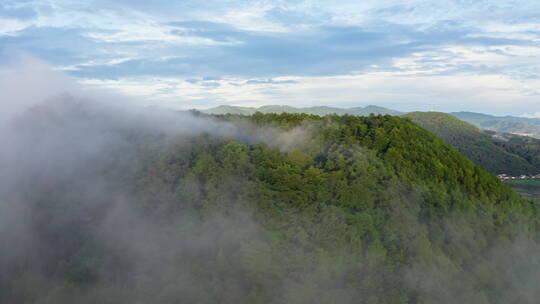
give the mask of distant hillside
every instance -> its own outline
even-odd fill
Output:
[[[517,135],[508,133],[496,133],[492,131],[486,131],[486,133],[491,134],[495,144],[501,147],[506,151],[513,154],[517,155],[522,158],[535,167],[536,173],[540,172],[540,139],[524,136]]]
[[[217,107],[216,107],[205,110],[200,110],[201,112],[209,114],[213,114],[220,115],[227,114],[248,115],[254,113],[254,108],[246,107],[240,107],[234,106],[222,105]]]
[[[361,116],[367,116],[371,114],[394,115],[394,116],[403,114],[402,112],[372,105],[365,107],[342,108],[321,106],[298,108],[285,105],[270,105],[258,107],[241,107],[235,106],[224,105],[200,111],[207,114],[225,114],[250,115],[259,112],[266,114],[297,113],[302,113],[323,116],[332,114],[345,115],[345,114]]]
[[[495,116],[471,112],[455,112],[451,114],[460,119],[473,124],[481,128],[498,132],[515,133],[513,134],[524,135],[540,138],[540,119],[536,118],[528,118],[509,116]]]
[[[475,126],[467,122],[461,120],[449,114],[436,112],[412,112],[404,115],[423,127],[436,134],[442,138],[461,152],[475,163],[484,167],[489,171],[495,174],[505,173],[514,175],[525,174],[534,174],[540,172],[540,163],[539,159],[540,145],[540,140],[509,134],[501,134],[494,132],[482,130]]]

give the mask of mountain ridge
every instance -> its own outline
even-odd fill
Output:
[[[278,114],[283,113],[303,113],[322,116],[333,114],[344,115],[346,114],[351,115],[366,116],[372,114],[393,115],[397,116],[403,114],[403,112],[373,105],[369,105],[365,107],[358,107],[344,108],[325,106],[297,107],[299,108],[286,105],[266,105],[258,107],[245,107],[226,105],[221,105],[213,108],[197,110],[206,114],[227,114],[250,115],[257,112]]]
[[[451,112],[452,115],[460,119],[473,124],[483,129],[499,132],[512,133],[519,135],[528,136],[538,138],[540,138],[540,118],[532,118],[512,116],[497,116],[474,112],[460,111],[462,112]]]

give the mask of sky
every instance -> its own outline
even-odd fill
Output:
[[[540,116],[540,0],[446,0],[442,1],[402,0],[388,1],[350,0],[271,0],[251,1],[229,0],[86,0],[0,0],[0,75],[11,73],[9,67],[15,54],[24,53],[65,73],[82,86],[115,92],[144,99],[150,103],[177,108],[206,108],[222,104],[248,106],[275,104],[302,106],[322,105],[344,107],[375,105],[401,110],[472,111],[501,115],[519,115]]]

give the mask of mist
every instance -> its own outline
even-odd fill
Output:
[[[263,229],[254,219],[248,204],[225,189],[218,189],[219,202],[228,205],[199,211],[201,202],[174,198],[174,205],[170,204],[171,197],[161,196],[162,190],[154,189],[157,195],[141,194],[138,188],[144,183],[159,184],[153,181],[138,181],[144,166],[157,160],[144,159],[159,156],[160,151],[151,150],[160,145],[166,150],[195,155],[193,139],[201,136],[219,141],[235,139],[247,143],[266,141],[268,145],[285,151],[300,144],[307,134],[304,127],[281,133],[271,128],[260,129],[246,122],[235,124],[184,111],[176,111],[148,106],[143,102],[109,93],[88,91],[64,74],[54,70],[45,63],[26,55],[19,54],[10,65],[0,84],[4,97],[1,106],[0,143],[0,242],[4,245],[0,253],[0,299],[33,303],[77,302],[82,303],[104,303],[239,302],[246,302],[245,279],[240,277],[217,283],[222,299],[211,298],[205,289],[214,278],[197,276],[197,267],[216,268],[208,272],[221,275],[230,269],[241,269],[242,243],[265,243]],[[245,182],[241,176],[231,176],[228,185],[237,185]],[[211,264],[217,255],[228,269]],[[192,181],[188,187],[198,189],[204,186]],[[65,277],[80,287],[66,286]]]
[[[432,236],[421,207],[430,191],[418,183],[407,188],[396,176],[382,169],[383,163],[375,154],[355,145],[337,153],[325,145],[314,146],[327,154],[322,157],[330,176],[341,162],[356,168],[359,182],[384,191],[365,189],[365,193],[348,194],[372,200],[377,208],[386,208],[383,224],[368,216],[351,217],[332,202],[327,205],[291,207],[307,191],[318,200],[320,184],[306,189],[295,185],[306,175],[315,185],[323,169],[313,166],[305,146],[320,139],[317,122],[305,122],[285,128],[258,125],[241,118],[224,119],[196,113],[149,107],[144,102],[104,92],[93,93],[41,61],[20,55],[0,81],[3,96],[0,112],[0,244],[0,302],[12,303],[403,303],[405,293],[412,303],[482,303],[534,303],[540,294],[534,283],[540,279],[540,256],[536,231],[525,227],[517,215],[515,229],[508,237],[496,239],[479,232],[477,218],[457,212],[437,223],[438,235]],[[401,246],[395,251],[420,252],[425,259],[404,261],[397,270],[388,268],[382,244],[368,241],[379,232]],[[282,158],[286,164],[262,174],[270,180],[281,170],[290,169],[294,192],[280,189],[282,179],[257,184],[252,178],[268,159],[276,162]],[[354,221],[365,223],[366,231],[379,227],[381,231],[361,232],[365,239],[356,240],[348,225]],[[475,254],[466,262],[454,260],[454,255],[469,250]],[[498,286],[498,302],[485,295],[484,290]],[[492,285],[485,273],[500,273],[500,279]],[[271,193],[261,207],[255,204],[261,193]],[[484,220],[490,225],[491,210],[486,207]],[[376,184],[364,179],[369,173],[377,176]],[[249,151],[256,151],[254,160],[242,158]],[[447,252],[436,252],[436,238]],[[337,183],[334,188],[349,186]]]

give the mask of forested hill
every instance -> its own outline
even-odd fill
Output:
[[[1,178],[0,241],[6,245],[0,252],[0,303],[388,303],[534,303],[540,295],[537,286],[540,262],[538,206],[521,198],[481,167],[475,165],[444,141],[406,118],[387,116],[315,116],[304,114],[256,114],[249,116],[172,113],[119,113],[83,103],[70,102],[38,107],[18,118],[9,130],[0,133],[4,142],[12,143],[0,151]]]
[[[478,165],[482,166],[494,174],[499,174],[504,173],[517,176],[523,174],[536,174],[540,173],[540,140],[506,133],[497,133],[480,129],[473,125],[459,119],[450,114],[435,112],[413,112],[404,115],[428,130],[436,134],[454,147]]]

